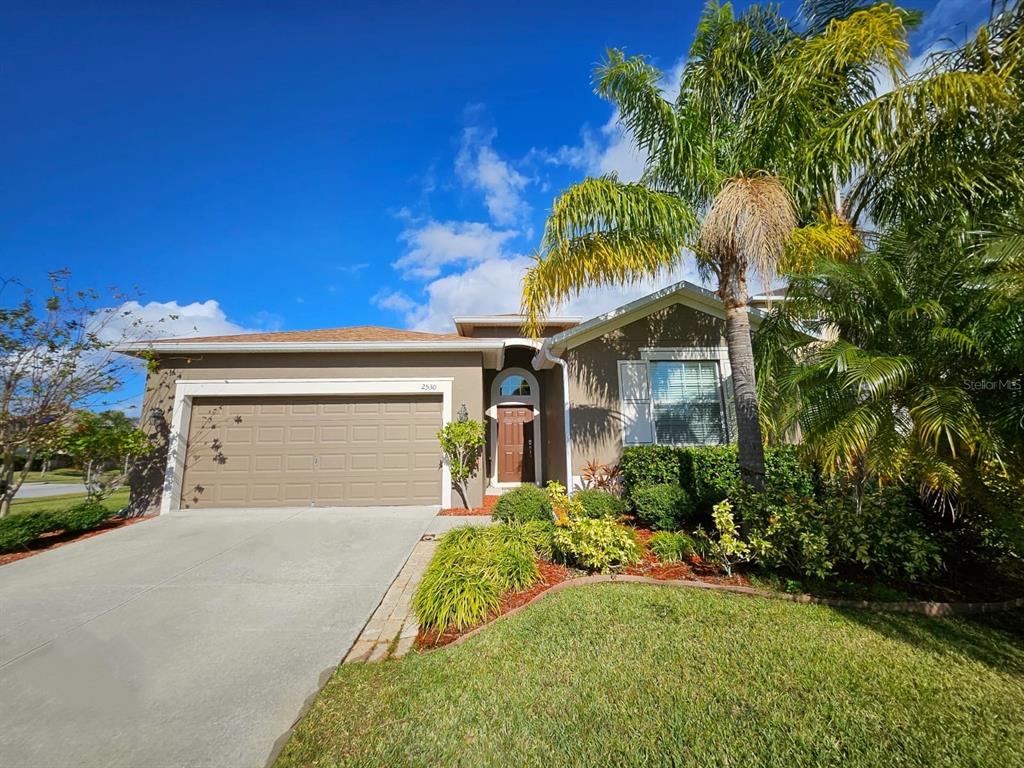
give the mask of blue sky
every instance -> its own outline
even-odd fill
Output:
[[[666,71],[677,67],[689,44],[701,1],[626,5],[620,2],[418,3],[192,3],[36,2],[0,4],[0,104],[0,276],[41,288],[48,270],[69,266],[78,286],[138,288],[141,318],[177,313],[181,320],[164,325],[179,335],[368,324],[447,330],[452,313],[514,311],[518,303],[518,280],[554,194],[585,175],[615,170],[629,178],[639,163],[614,125],[612,109],[592,94],[589,74],[608,45],[647,55]],[[959,38],[985,15],[988,0],[943,0],[911,3],[928,11],[914,46],[918,54],[946,34]],[[603,292],[581,298],[567,309],[584,314],[601,311],[654,286]]]

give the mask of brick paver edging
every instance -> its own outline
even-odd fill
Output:
[[[790,594],[734,585],[718,584],[694,580],[660,580],[642,576],[597,574],[571,579],[557,584],[543,591],[527,602],[462,635],[444,647],[460,644],[497,622],[515,614],[551,594],[566,589],[605,583],[623,583],[716,590],[751,596],[799,603],[861,609],[878,612],[906,613],[935,617],[961,616],[982,613],[995,613],[1024,607],[1024,597],[997,602],[938,602],[918,601],[890,602],[817,597],[805,594]]]

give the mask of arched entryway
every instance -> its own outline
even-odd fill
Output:
[[[490,423],[490,439],[492,455],[490,484],[495,487],[508,487],[530,482],[539,482],[541,475],[541,439],[540,392],[538,380],[532,372],[524,368],[512,367],[501,371],[492,383],[487,413]]]

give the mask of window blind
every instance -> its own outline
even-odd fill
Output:
[[[694,445],[720,444],[725,442],[718,364],[714,361],[654,361],[650,365],[653,419],[656,442],[663,444]]]

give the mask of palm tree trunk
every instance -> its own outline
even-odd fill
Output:
[[[726,302],[725,334],[732,372],[736,411],[739,466],[741,479],[760,492],[764,488],[765,472],[763,442],[759,419],[759,409],[749,319],[745,300],[741,305],[735,300]]]

